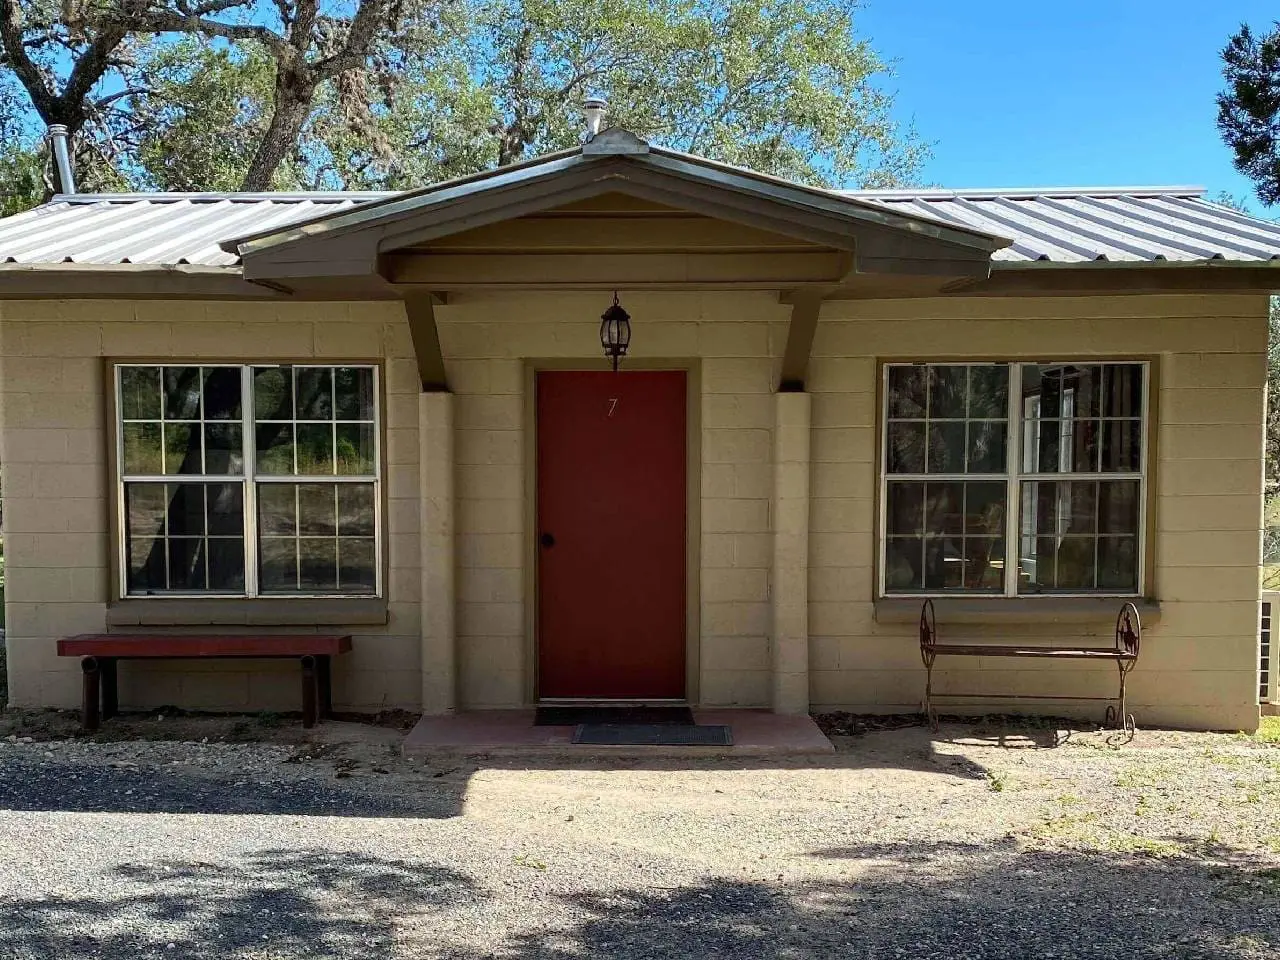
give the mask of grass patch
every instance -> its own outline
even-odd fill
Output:
[[[1274,744],[1280,744],[1280,716],[1262,717],[1259,728],[1252,738],[1260,742]]]

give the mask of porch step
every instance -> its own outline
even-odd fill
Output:
[[[640,724],[636,723],[597,723],[578,725],[571,742],[575,744],[638,746],[644,745],[667,746],[729,746],[734,742],[729,725],[688,725],[665,723]]]

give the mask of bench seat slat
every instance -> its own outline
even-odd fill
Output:
[[[1023,647],[1008,645],[929,644],[923,647],[924,650],[940,655],[982,656],[999,657],[1035,657],[1040,658],[1126,660],[1136,659],[1135,655],[1124,652],[1112,647],[1054,648],[1044,647]]]
[[[284,634],[265,635],[157,634],[85,634],[59,639],[57,646],[58,656],[91,656],[129,658],[286,657],[336,655],[352,650],[351,635]]]

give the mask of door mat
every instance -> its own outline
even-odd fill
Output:
[[[569,706],[551,705],[537,707],[534,724],[540,726],[576,726],[582,724],[677,724],[692,725],[694,721],[691,709],[686,706]]]
[[[733,743],[730,727],[726,725],[697,725],[629,723],[588,723],[577,726],[572,742],[576,744],[607,745],[654,745],[729,746]]]

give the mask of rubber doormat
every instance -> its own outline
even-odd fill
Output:
[[[730,727],[726,725],[694,725],[635,723],[629,724],[607,723],[584,723],[577,727],[572,742],[576,744],[615,745],[730,746],[733,741]]]
[[[690,708],[685,706],[575,706],[550,705],[537,707],[534,725],[545,726],[575,726],[582,724],[679,724],[691,725],[695,722]]]

